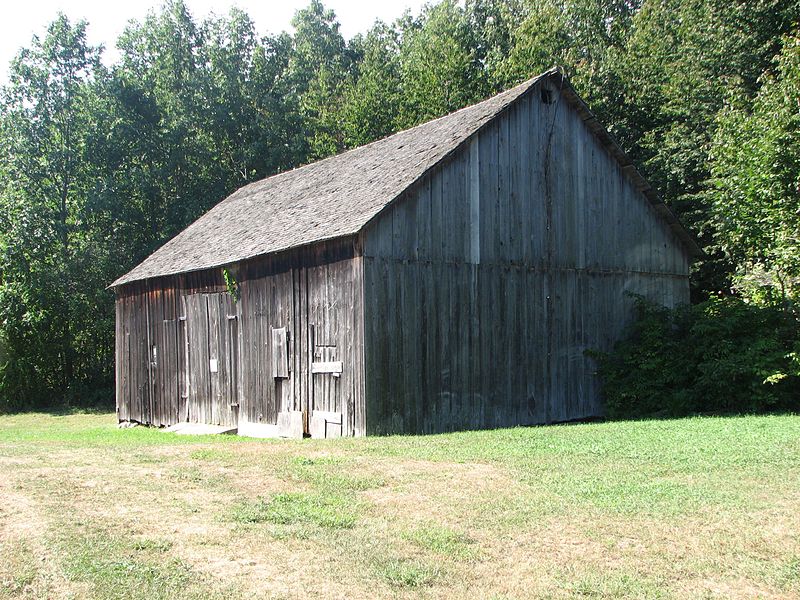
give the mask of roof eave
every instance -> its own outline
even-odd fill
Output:
[[[150,281],[170,277],[175,277],[210,270],[228,268],[248,261],[292,251],[298,251],[318,244],[351,238],[355,238],[363,229],[363,227],[357,230],[321,238],[305,244],[296,245],[261,253],[246,257],[242,257],[232,260],[196,268],[144,277],[135,277],[128,278],[129,272],[118,278],[104,289],[116,289],[129,284],[137,283],[141,284]]]

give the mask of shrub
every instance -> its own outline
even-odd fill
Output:
[[[628,330],[628,335],[607,354],[596,353],[608,417],[629,418],[652,416],[679,416],[701,413],[734,413],[800,409],[800,332],[797,319],[788,311],[774,307],[760,307],[735,298],[712,298],[700,304],[669,309],[655,305],[637,296],[635,318]]]

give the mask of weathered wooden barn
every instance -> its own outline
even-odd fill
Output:
[[[238,426],[240,433],[330,436],[442,431],[545,423],[597,416],[603,412],[594,365],[584,351],[609,349],[631,317],[631,291],[670,306],[688,301],[688,264],[699,249],[557,69],[485,101],[357,149],[247,185],[227,198],[112,285],[117,296],[116,369],[118,419],[165,426],[185,421]]]

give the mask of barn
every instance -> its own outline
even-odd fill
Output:
[[[435,432],[561,422],[604,413],[594,363],[585,350],[608,350],[632,317],[632,292],[670,306],[689,300],[688,269],[698,247],[585,105],[561,71],[554,69],[485,101],[342,154],[252,183],[236,191],[111,285],[116,293],[116,392],[118,419],[161,427],[186,422],[229,426],[242,434],[326,437]]]

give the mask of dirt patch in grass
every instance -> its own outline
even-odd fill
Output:
[[[4,477],[0,479],[0,496],[3,500],[0,504],[0,536],[5,540],[37,536],[39,527],[37,525],[40,520],[34,501],[31,497],[23,492],[17,491],[16,486],[11,478]],[[0,464],[0,469],[5,469],[5,465]]]
[[[471,520],[482,518],[477,512],[482,508],[484,498],[506,497],[521,489],[521,485],[511,477],[506,469],[497,465],[477,463],[453,463],[415,460],[383,459],[373,465],[388,484],[366,492],[365,496],[384,513],[405,515],[411,520]]]

